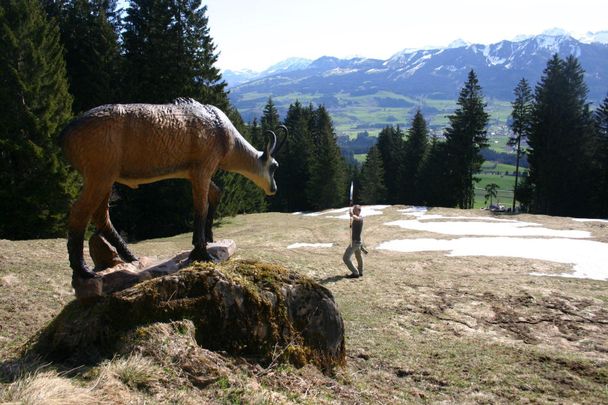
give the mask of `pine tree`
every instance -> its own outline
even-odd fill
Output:
[[[130,101],[139,102],[160,103],[169,102],[178,97],[191,97],[202,103],[212,104],[223,110],[227,110],[228,100],[225,90],[226,84],[221,78],[220,70],[213,65],[217,62],[216,48],[210,35],[206,13],[206,6],[200,7],[200,0],[132,0],[127,11],[123,36],[126,96]]]
[[[411,121],[411,126],[408,131],[404,146],[404,157],[402,163],[401,177],[402,187],[402,191],[401,202],[407,204],[421,204],[421,199],[418,190],[419,172],[424,155],[428,146],[428,131],[427,124],[419,108]]]
[[[515,99],[512,103],[513,110],[511,115],[512,119],[510,126],[515,136],[509,138],[508,144],[516,147],[516,164],[514,194],[512,204],[512,209],[514,212],[517,194],[519,175],[519,167],[521,152],[521,141],[527,141],[528,135],[531,129],[532,122],[533,100],[531,88],[525,78],[522,78],[518,84],[514,91]]]
[[[605,97],[601,105],[597,108],[594,114],[594,117],[599,134],[602,138],[608,140],[608,96]]]
[[[61,128],[70,117],[72,99],[68,92],[65,64],[57,26],[48,20],[38,0],[5,0],[0,5],[0,100],[2,107],[0,114],[0,238],[22,239],[44,237],[55,237],[63,234],[70,203],[77,192],[76,178],[62,159],[56,138]]]
[[[386,188],[384,185],[384,169],[382,163],[382,159],[377,145],[374,145],[369,151],[361,170],[360,180],[361,196],[361,203],[366,204],[378,204],[386,202]]]
[[[586,98],[588,90],[584,82],[584,72],[576,59],[572,56],[563,61],[557,54],[549,60],[539,83],[536,88],[533,115],[533,123],[528,139],[529,146],[530,184],[533,189],[532,210],[539,214],[577,216],[587,214],[594,209],[591,206],[592,177],[591,172],[592,133],[591,116]]]
[[[437,137],[433,136],[429,146],[423,158],[419,172],[418,177],[417,189],[420,197],[420,204],[431,206],[453,207],[456,203],[455,196],[450,189],[446,143],[438,141]]]
[[[446,145],[449,162],[449,175],[452,182],[452,191],[455,195],[458,207],[463,208],[472,208],[474,203],[474,183],[477,179],[473,176],[479,172],[484,160],[480,152],[482,148],[489,146],[486,131],[489,116],[485,111],[485,104],[475,71],[471,70],[468,75],[468,79],[461,91],[457,103],[458,107],[453,115],[448,116],[450,125],[445,131]]]
[[[310,175],[306,190],[309,203],[313,209],[324,209],[344,204],[348,198],[346,193],[347,187],[346,166],[337,144],[334,128],[330,116],[324,106],[319,106],[314,112],[312,118],[312,129],[311,133],[313,152],[310,164]]]
[[[280,117],[277,109],[271,97],[269,97],[267,103],[264,108],[261,120],[261,128],[263,132],[269,130],[274,131],[280,124]],[[264,147],[261,144],[260,147]]]
[[[282,192],[286,194],[287,208],[289,212],[311,210],[306,194],[306,186],[309,180],[310,174],[310,165],[313,154],[311,137],[309,129],[309,122],[312,118],[312,109],[304,107],[297,101],[289,107],[284,124],[289,130],[288,135],[279,160],[280,166],[276,174],[277,184],[279,188],[278,194]]]
[[[115,11],[116,7],[116,0],[58,0],[47,5],[48,13],[56,16],[59,23],[62,42],[66,51],[65,55],[70,91],[74,98],[73,110],[78,113],[99,105],[111,103],[119,101],[119,80],[120,52],[117,32],[114,25],[117,18]]]
[[[404,144],[403,133],[399,127],[388,126],[379,133],[377,144],[381,156],[384,169],[384,182],[387,192],[386,199],[389,204],[395,204],[400,203],[400,198],[402,194],[402,186],[400,178],[402,162],[403,162]]]
[[[596,128],[597,146],[595,155],[595,159],[598,176],[597,192],[598,208],[598,215],[603,218],[608,217],[608,95],[594,113],[594,120]]]

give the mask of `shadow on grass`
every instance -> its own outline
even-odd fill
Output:
[[[345,275],[339,275],[323,278],[325,279],[318,280],[318,283],[322,285],[325,285],[330,283],[334,283],[340,280],[349,278],[347,274],[343,274]]]

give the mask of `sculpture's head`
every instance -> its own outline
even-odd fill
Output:
[[[279,127],[285,131],[285,136],[281,142],[277,147],[277,136],[273,131],[269,130],[267,131],[271,136],[271,138],[267,144],[262,154],[259,158],[260,172],[262,180],[258,186],[262,188],[267,195],[274,195],[277,191],[277,185],[274,176],[276,169],[280,166],[273,156],[280,150],[286,139],[288,130],[283,124]]]

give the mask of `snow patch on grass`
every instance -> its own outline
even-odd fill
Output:
[[[431,232],[435,233],[448,235],[477,236],[540,236],[570,238],[590,238],[590,233],[586,231],[568,230],[555,230],[542,227],[538,224],[518,221],[494,223],[483,221],[458,221],[422,222],[418,219],[416,220],[399,220],[386,223],[384,225],[393,226],[397,226],[406,229]]]
[[[483,216],[447,216],[436,214],[426,214],[428,210],[427,207],[419,206],[397,210],[403,214],[416,217],[419,220],[434,220],[438,219],[453,220],[476,220],[494,222],[515,222],[524,223],[519,221],[511,219],[498,218]],[[535,223],[530,225],[536,225]]]
[[[316,248],[329,248],[333,246],[333,243],[295,243],[288,246],[286,247],[289,249],[294,249],[307,247]]]
[[[578,218],[572,218],[573,221],[580,222],[593,222],[608,223],[608,220],[602,219],[596,219]]]
[[[312,216],[314,217],[323,215],[330,218],[349,219],[349,211],[350,207],[345,207],[343,208],[333,209],[317,212],[303,213],[293,213],[296,214],[301,214],[304,216]],[[361,214],[363,217],[383,214],[382,210],[386,209],[390,205],[372,205],[370,206],[362,206],[362,210]],[[330,215],[332,214],[342,214],[340,215]]]
[[[550,238],[546,239],[536,238],[486,237],[478,238],[438,239],[425,238],[415,239],[393,240],[381,243],[376,249],[394,251],[406,253],[426,251],[449,251],[448,256],[491,256],[514,257],[543,260],[574,265],[574,273],[559,274],[558,276],[602,280],[608,280],[608,244],[595,241],[560,238]],[[547,275],[539,273],[530,273],[534,275]]]

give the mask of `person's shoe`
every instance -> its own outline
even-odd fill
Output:
[[[346,276],[348,278],[358,278],[359,276],[358,274],[354,274],[352,273]]]
[[[359,271],[359,277],[362,277],[363,275],[363,271]]]

